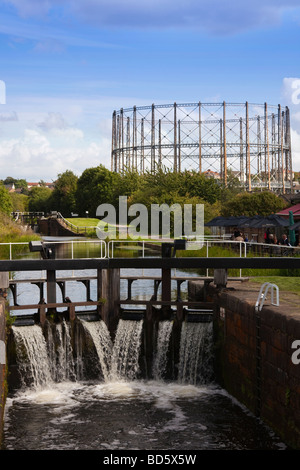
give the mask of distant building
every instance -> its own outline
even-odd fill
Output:
[[[216,179],[220,179],[220,173],[213,171],[210,169],[209,169],[205,171],[204,170],[203,175],[206,177]]]
[[[34,187],[42,187],[44,186],[49,188],[50,189],[54,189],[54,187],[55,183],[51,182],[53,183],[44,183],[29,182],[27,183],[28,189],[28,190],[32,189]]]
[[[5,188],[10,192],[15,192],[16,190],[14,183],[9,183],[11,184],[5,184]]]

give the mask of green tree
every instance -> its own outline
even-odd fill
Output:
[[[72,171],[68,170],[63,173],[58,175],[51,198],[51,202],[53,209],[61,212],[64,217],[69,217],[72,212],[76,212],[76,194],[78,178]]]
[[[9,194],[11,195],[10,196],[12,204],[12,211],[19,211],[23,212],[28,211],[28,196],[22,193],[23,194],[21,194],[14,192]]]
[[[239,194],[233,199],[231,199],[222,205],[221,212],[223,216],[237,216],[241,215],[250,216],[259,215],[266,216],[279,211],[284,208],[285,204],[281,198],[275,194],[267,191],[259,192],[250,193],[246,192]]]
[[[100,204],[107,203],[116,205],[117,197],[119,194],[120,175],[107,169],[102,164],[101,166],[86,169],[78,179],[76,194],[76,206],[79,213],[83,217],[88,210],[90,217],[95,217],[97,208]]]
[[[139,174],[137,171],[133,170],[128,170],[119,176],[118,190],[117,188],[116,196],[127,196],[129,200],[130,200],[133,195],[137,190],[141,188],[144,182],[144,176]]]
[[[29,211],[38,212],[43,212],[47,213],[56,209],[52,209],[52,200],[51,202],[52,190],[47,187],[38,187],[38,186],[31,189],[28,196],[29,200],[28,203],[28,207]]]
[[[10,194],[3,184],[0,184],[0,211],[5,214],[10,214],[10,213],[12,210],[12,202],[10,196]]]
[[[12,177],[8,176],[3,182],[3,184],[7,185],[10,184],[14,184],[16,189],[22,189],[22,193],[27,194],[28,192],[28,185],[26,180],[24,179],[16,179]]]
[[[180,193],[183,195],[188,195],[191,197],[197,197],[202,199],[212,204],[216,202],[220,198],[221,194],[222,187],[219,181],[212,178],[208,178],[201,174],[195,171],[186,171],[181,175],[180,182]]]

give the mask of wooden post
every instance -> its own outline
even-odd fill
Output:
[[[45,305],[41,304],[39,307],[39,315],[41,326],[43,327],[45,323],[46,319],[46,309]]]
[[[214,282],[217,287],[218,288],[222,288],[226,287],[227,283],[227,269],[214,269]]]
[[[74,304],[70,304],[69,309],[69,321],[74,321],[76,316],[75,315],[75,308]]]
[[[9,273],[7,272],[0,272],[0,289],[5,289],[9,288]]]
[[[54,270],[48,270],[47,273],[47,303],[56,303],[56,271]]]
[[[162,268],[162,301],[171,301],[171,269],[169,268]]]
[[[98,270],[98,300],[101,298],[104,302],[101,308],[101,317],[106,324],[109,330],[111,326],[114,326],[118,318],[119,311],[120,291],[120,268],[115,268],[113,269],[108,269]]]

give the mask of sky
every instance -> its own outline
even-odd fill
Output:
[[[273,105],[289,106],[291,114],[293,170],[300,171],[300,4],[299,0],[185,0],[26,0],[0,0],[0,144],[1,180],[9,176],[17,179],[24,178],[29,182],[54,181],[60,173],[70,169],[79,177],[85,169],[103,164],[110,169],[111,133],[112,112],[122,108],[166,103],[207,102],[267,103]]]

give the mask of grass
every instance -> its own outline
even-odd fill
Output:
[[[40,240],[40,237],[30,230],[24,232],[22,226],[13,221],[10,217],[4,214],[0,214],[0,243],[25,243],[25,245],[19,245],[14,246],[14,256],[25,251],[29,251],[28,242],[34,240]],[[0,245],[0,259],[9,259],[9,245]]]
[[[99,219],[95,218],[66,218],[67,221],[74,225],[78,227],[96,227],[99,222]]]
[[[268,282],[276,284],[278,286],[279,290],[291,292],[300,296],[300,277],[275,276],[257,276],[249,278],[249,281],[263,284],[264,282]]]

